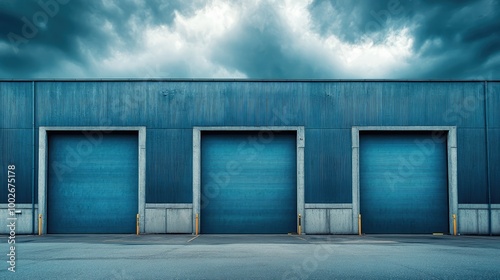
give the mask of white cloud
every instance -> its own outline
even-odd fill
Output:
[[[198,11],[191,18],[176,12],[173,26],[162,25],[145,27],[139,34],[137,39],[142,41],[138,49],[128,50],[118,47],[109,58],[103,61],[101,65],[95,65],[102,69],[100,74],[113,73],[117,76],[152,77],[189,77],[212,78],[244,78],[245,74],[235,71],[229,71],[222,66],[215,64],[208,60],[211,47],[234,23],[237,19],[238,10],[229,4],[222,1],[214,1],[213,3]]]
[[[311,23],[311,15],[308,11],[307,7],[312,1],[308,0],[294,1],[290,0],[285,2],[284,7],[280,10],[281,16],[287,24],[293,35],[293,49],[304,54],[308,54],[309,57],[326,65],[331,65],[329,70],[334,71],[334,65],[337,70],[334,77],[341,78],[378,78],[385,77],[403,67],[408,66],[406,62],[412,55],[412,49],[413,39],[411,38],[409,29],[405,28],[388,32],[389,36],[382,42],[376,43],[368,37],[363,38],[360,43],[356,44],[341,41],[337,36],[333,35],[322,37],[313,30]],[[339,68],[344,70],[342,74],[338,72]]]
[[[380,78],[390,76],[396,73],[400,69],[407,66],[407,60],[411,58],[412,52],[413,39],[409,35],[409,29],[403,29],[401,30],[395,30],[388,33],[388,37],[382,42],[377,44],[367,38],[359,44],[348,44],[343,42],[339,42],[339,46],[342,51],[341,55],[344,60],[344,68],[349,71],[351,76],[355,77],[372,78]]]
[[[465,78],[483,76],[491,78],[498,74],[498,38],[494,35],[498,25],[498,0],[485,0],[464,5],[450,2],[405,2],[403,12],[398,12],[384,20],[377,19],[378,28],[367,28],[375,19],[373,13],[381,8],[378,16],[389,8],[370,1],[355,4],[340,0],[196,0],[187,2],[178,0],[150,1],[135,0],[124,3],[117,0],[100,0],[88,5],[80,0],[67,5],[45,30],[14,51],[6,35],[0,42],[0,73],[2,77],[45,78],[69,77],[74,78],[144,77],[211,78],[386,78]],[[20,11],[40,9],[37,3],[13,3],[5,9],[6,19],[20,17]],[[23,28],[20,22],[6,20],[0,27],[5,34]]]
[[[290,56],[296,56],[306,60],[325,73],[325,77],[340,78],[375,78],[386,77],[405,65],[405,61],[411,54],[412,41],[407,29],[392,31],[386,41],[376,44],[368,38],[359,44],[351,44],[340,40],[334,34],[323,38],[313,30],[308,6],[312,0],[303,0],[232,2],[217,0],[188,16],[176,11],[173,24],[169,26],[165,25],[139,27],[139,23],[131,23],[139,41],[138,48],[128,48],[119,38],[115,38],[110,57],[101,61],[94,61],[95,67],[94,76],[105,77],[153,77],[224,78],[243,78],[247,77],[241,70],[229,68],[210,60],[212,49],[218,47],[217,42],[226,36],[230,30],[242,20],[251,20],[251,24],[260,29],[269,28],[274,21],[279,20],[289,33],[291,41],[283,44],[283,52]],[[279,19],[270,19],[268,14],[259,14],[257,9],[262,3],[274,8]],[[106,24],[102,26],[108,31],[109,36],[118,37],[112,26]]]

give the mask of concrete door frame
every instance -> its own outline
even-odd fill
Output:
[[[296,131],[296,151],[297,161],[296,165],[297,169],[297,227],[298,225],[298,217],[299,213],[304,219],[304,158],[305,136],[304,126],[235,126],[214,126],[210,127],[194,127],[193,130],[193,234],[196,230],[196,215],[200,213],[201,207],[201,135],[202,131],[227,132],[255,131],[260,133],[277,131]],[[303,218],[301,224],[303,233],[305,231]],[[199,218],[199,226],[202,218],[200,214]]]
[[[434,143],[437,143],[441,132],[447,133],[447,159],[448,181],[448,194],[449,216],[449,233],[453,234],[453,214],[458,214],[457,169],[457,145],[456,126],[357,126],[352,128],[352,180],[353,222],[355,232],[358,232],[358,216],[360,212],[360,197],[359,193],[360,188],[359,159],[359,139],[360,131],[399,132],[424,131],[429,132],[433,132],[433,139]]]
[[[129,127],[123,126],[118,127],[104,126],[90,126],[86,127],[39,127],[39,160],[38,183],[38,213],[42,215],[42,234],[47,234],[47,185],[48,163],[48,133],[55,131],[64,131],[73,132],[77,131],[86,132],[90,132],[86,136],[89,142],[96,141],[93,135],[98,132],[102,132],[103,134],[124,131],[134,131],[138,132],[138,213],[140,216],[140,233],[144,232],[145,199],[146,171],[146,127],[140,126],[133,126]]]

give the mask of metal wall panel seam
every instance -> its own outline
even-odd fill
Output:
[[[395,82],[402,83],[406,82],[427,83],[431,82],[438,83],[467,83],[488,81],[491,82],[500,82],[500,80],[492,79],[485,80],[485,79],[458,80],[434,79],[421,80],[403,79],[255,79],[233,78],[156,78],[105,78],[97,79],[99,78],[83,79],[42,79],[0,79],[0,82],[33,82],[31,81],[40,82],[244,82],[251,83],[260,82],[265,83],[278,82],[282,83],[297,82],[355,82],[359,83],[368,82]]]
[[[35,166],[35,81],[33,81],[32,84],[32,176],[31,180],[32,188],[31,192],[32,208],[32,234],[36,233],[35,232],[35,217],[34,204],[35,192],[34,194],[35,188],[34,174]]]
[[[492,223],[492,219],[491,198],[490,172],[489,168],[490,166],[490,162],[489,141],[489,135],[488,131],[489,127],[488,112],[488,94],[487,85],[488,87],[487,81],[484,81],[484,109],[485,127],[486,157],[486,165],[487,177],[486,177],[488,192],[488,230],[490,237],[492,234],[492,229],[491,231]]]

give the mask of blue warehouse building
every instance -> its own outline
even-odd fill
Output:
[[[391,233],[500,234],[500,81],[268,80],[119,80],[30,80],[0,81],[0,139],[1,159],[0,218],[6,220],[16,215],[17,234],[88,233],[135,233],[138,224],[140,233],[284,233],[326,234]],[[8,227],[1,227],[0,232],[6,235]]]

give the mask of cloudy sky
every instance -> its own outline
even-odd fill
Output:
[[[500,0],[233,0],[188,0],[0,0],[0,79],[71,78],[230,78],[269,79],[500,79]]]

